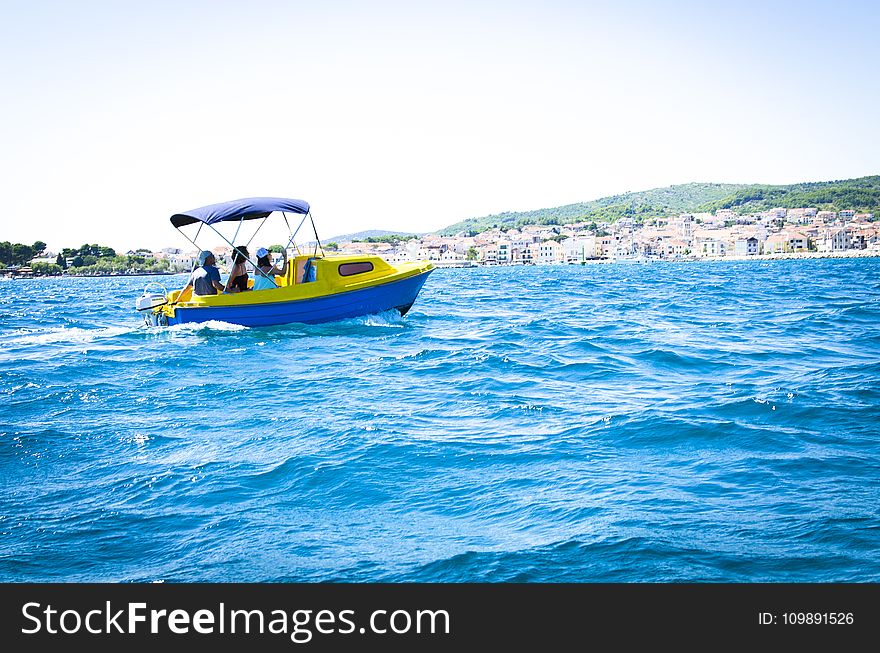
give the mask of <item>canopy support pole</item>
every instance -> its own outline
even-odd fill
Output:
[[[256,236],[262,227],[266,222],[267,221],[269,216],[267,215],[262,221],[259,226],[257,230],[255,231],[250,240],[246,243],[246,247],[249,247]]]
[[[227,239],[223,236],[224,235],[211,225],[207,225],[228,244],[233,250],[233,252],[237,253],[241,256],[254,267],[255,273],[257,272],[262,275],[268,278],[270,276],[264,272],[259,268],[257,264],[244,254],[240,249]]]
[[[190,239],[179,227],[175,227],[178,231],[178,232],[198,249],[199,249],[199,245],[196,243],[194,239]],[[198,233],[201,229],[201,225],[195,237],[196,238],[198,237]]]
[[[296,230],[291,233],[291,236],[286,246],[287,248],[294,242],[295,238],[303,224],[307,216],[303,214],[303,217]],[[298,254],[300,248],[296,247]],[[286,220],[286,214],[285,217]]]
[[[286,245],[285,244],[285,249],[289,248],[292,245],[296,250],[298,256],[300,252],[298,247],[294,241],[296,233],[291,229],[290,224],[287,217],[286,212],[282,212],[286,225],[291,236]],[[298,226],[297,231],[298,233],[299,228]],[[301,221],[300,227],[302,223]]]
[[[236,229],[235,235],[233,237],[233,241],[237,240],[239,232],[244,220],[244,216],[243,214]],[[220,233],[216,230],[215,228],[215,232]],[[213,225],[208,225],[211,226]]]
[[[206,224],[231,248],[233,252],[238,254],[253,266],[255,272],[271,279],[271,276],[261,270],[257,264],[247,256],[233,243],[237,238],[246,215],[242,215],[233,237],[232,242],[228,239],[210,223],[203,221],[199,221],[199,226],[194,239],[189,238],[176,224],[175,227],[192,245],[198,249],[200,248],[196,241],[201,231],[202,227]],[[304,223],[308,216],[311,220],[316,239],[316,246],[315,253],[317,253],[317,248],[320,247],[323,255],[324,251],[318,238],[314,220],[309,210],[303,217],[300,222],[295,231],[291,231],[291,236],[285,248],[286,249],[294,243],[296,236]],[[262,222],[245,247],[249,246],[270,215],[266,215]],[[289,230],[290,230],[290,224],[287,218],[286,212],[281,211],[284,218]],[[298,246],[296,251],[299,252]]]
[[[317,251],[320,246],[322,256],[326,256],[326,255],[320,242],[317,232],[315,224],[314,219],[310,211],[309,210],[308,216],[311,220],[316,241],[316,243],[313,256],[317,256]]]
[[[194,239],[190,239],[179,227],[175,227],[178,231],[178,232],[198,249],[200,248]],[[183,291],[181,290],[178,295],[177,299],[171,304],[172,308],[178,304]],[[196,265],[196,261],[193,261],[191,265],[190,276],[190,281],[192,278],[192,274],[195,270]],[[201,223],[195,237],[197,238],[198,234],[201,230]],[[167,295],[166,298],[167,301]]]

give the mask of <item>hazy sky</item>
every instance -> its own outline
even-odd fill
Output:
[[[309,200],[322,237],[364,229],[435,230],[466,217],[567,204],[622,192],[693,181],[788,183],[878,174],[880,3],[874,2],[526,2],[428,2],[240,1],[61,2],[0,0],[0,196],[3,206],[0,239],[30,243],[39,238],[54,248],[96,242],[120,248],[185,244],[167,220],[171,213],[229,199],[265,194]]]

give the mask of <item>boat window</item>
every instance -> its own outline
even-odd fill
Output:
[[[360,261],[362,262],[344,263],[340,264],[338,268],[338,272],[340,276],[350,276],[358,274],[361,274],[372,271],[374,268],[373,263],[368,261]]]

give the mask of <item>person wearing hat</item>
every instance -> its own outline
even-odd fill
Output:
[[[192,273],[186,285],[178,295],[178,301],[184,294],[188,288],[193,287],[193,295],[200,296],[213,295],[224,292],[224,287],[221,281],[220,271],[215,265],[216,261],[214,255],[211,251],[206,250],[201,252],[198,259],[199,265]]]
[[[268,250],[264,248],[259,248],[256,253],[257,257],[257,267],[255,271],[253,289],[255,291],[277,288],[278,286],[274,279],[275,276],[286,276],[288,269],[288,262],[286,250],[282,250],[283,264],[280,269],[272,264],[270,254]]]

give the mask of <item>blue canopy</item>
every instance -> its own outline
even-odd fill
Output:
[[[179,227],[200,222],[210,225],[222,221],[232,221],[264,218],[274,211],[279,211],[303,214],[307,214],[311,208],[307,201],[292,199],[261,197],[255,198],[246,198],[207,206],[171,216],[170,220],[175,227]]]

